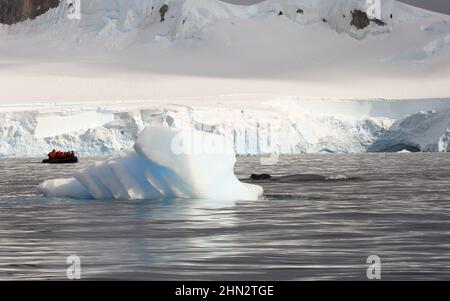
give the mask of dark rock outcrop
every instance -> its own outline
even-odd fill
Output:
[[[28,19],[33,19],[45,13],[50,9],[58,7],[60,3],[60,0],[0,0],[0,23],[9,25],[24,21]]]
[[[379,19],[373,18],[375,19],[372,19],[370,20],[380,26],[385,26],[386,24],[385,22]]]
[[[165,5],[162,5],[159,11],[161,19],[159,20],[162,22],[166,21],[165,20],[165,16],[168,11],[169,8],[167,4],[163,4]]]
[[[351,25],[357,28],[358,29],[363,29],[369,26],[370,22],[374,22],[376,24],[380,26],[385,26],[386,24],[385,22],[381,20],[376,18],[370,19],[367,14],[368,13],[359,10],[355,10],[351,12],[352,16],[352,18]]]
[[[368,17],[367,13],[359,10],[355,10],[351,12],[352,16],[352,18],[351,25],[356,27],[358,29],[363,29],[369,26],[370,24],[370,20]]]

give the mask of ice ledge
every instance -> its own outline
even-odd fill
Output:
[[[106,106],[104,103],[102,109],[94,106],[70,110],[62,105],[50,112],[36,108],[32,111],[12,112],[0,112],[0,157],[44,156],[50,149],[74,149],[81,157],[90,156],[113,156],[123,151],[132,150],[138,135],[146,126],[159,126],[188,130],[192,129],[224,136],[232,140],[234,151],[239,155],[267,154],[272,153],[287,154],[310,153],[357,153],[369,151],[383,152],[401,150],[402,146],[406,149],[426,151],[448,151],[450,100],[412,100],[408,101],[346,100],[309,100],[293,98],[285,98],[271,101],[239,103],[239,102],[178,105],[164,105],[160,103],[153,105],[138,104],[134,107],[128,104]]]

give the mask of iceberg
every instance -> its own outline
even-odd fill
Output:
[[[69,197],[79,199],[91,198],[96,199],[135,200],[174,198],[207,199],[226,201],[231,200],[257,200],[263,193],[263,189],[259,186],[240,182],[234,174],[234,167],[236,160],[233,143],[224,136],[193,130],[187,130],[162,127],[146,127],[140,134],[134,146],[134,150],[114,158],[99,162],[83,170],[78,171],[69,179],[60,179],[45,181],[39,187],[40,192],[48,197]]]
[[[78,181],[74,178],[67,179],[60,179],[50,180],[43,183],[39,186],[39,191],[45,195],[50,198],[57,197],[69,197],[77,199],[90,199],[93,197],[86,188]]]

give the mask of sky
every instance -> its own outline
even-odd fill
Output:
[[[450,0],[401,0],[401,1],[409,4],[436,11],[444,13],[450,14]],[[261,0],[222,0],[224,1],[233,3],[238,4],[253,4],[259,2],[261,2]]]

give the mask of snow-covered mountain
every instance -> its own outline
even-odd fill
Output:
[[[332,152],[395,151],[402,149],[442,151],[449,149],[450,67],[450,17],[416,8],[391,0],[268,0],[252,6],[239,6],[213,0],[0,0],[0,16],[0,39],[0,156],[39,156],[53,148],[73,149],[82,155],[110,155],[129,148],[134,144],[137,133],[147,125],[162,125],[221,133],[233,139],[237,154]],[[313,97],[328,98],[321,102],[310,101]],[[393,99],[421,99],[425,100],[397,101]],[[391,99],[387,101],[371,101],[378,98]]]
[[[0,102],[18,102],[136,100],[230,94],[265,94],[327,97],[390,98],[425,98],[449,96],[448,83],[450,76],[450,17],[409,6],[393,0],[380,0],[380,7],[376,6],[377,1],[362,0],[268,0],[252,6],[240,6],[213,0],[57,0],[59,5],[38,16],[30,9],[18,14],[20,20],[28,16],[33,18],[10,25],[0,25],[0,81],[9,89],[0,93]],[[4,1],[0,3],[27,3],[32,0]]]
[[[239,27],[239,21],[262,23],[267,21],[290,24],[299,28],[312,24],[322,24],[339,33],[345,33],[356,39],[363,39],[371,34],[389,33],[396,24],[407,23],[437,15],[391,0],[267,0],[261,3],[249,6],[234,5],[217,0],[50,0],[27,0],[11,1],[3,0],[4,15],[2,19],[7,26],[3,26],[3,32],[11,34],[31,33],[35,36],[50,35],[61,43],[61,39],[71,47],[71,43],[97,42],[107,47],[119,48],[137,44],[142,45],[153,41],[166,40],[170,41],[209,38],[204,34],[209,28],[227,23]],[[253,34],[258,35],[266,33],[255,28]],[[214,33],[220,38],[225,38],[223,31]],[[20,7],[29,6],[28,11]],[[15,10],[7,5],[20,8]]]
[[[256,5],[248,6],[234,5],[217,0],[129,0],[125,1],[107,0],[34,0],[37,7],[45,7],[49,10],[47,14],[32,23],[31,27],[35,30],[48,30],[52,28],[68,27],[72,36],[82,35],[88,32],[95,34],[117,31],[123,33],[134,31],[144,32],[153,38],[185,39],[200,38],[202,30],[206,27],[227,20],[244,20],[277,16],[282,17],[299,24],[325,23],[338,32],[344,32],[356,38],[363,38],[370,33],[388,32],[390,27],[396,23],[417,17],[417,10],[391,0],[384,0],[379,3],[369,0],[268,0]],[[28,14],[14,15],[10,18],[5,17],[8,25],[16,20],[22,22],[27,17],[33,19],[42,14],[42,10],[34,13],[31,9]],[[20,6],[24,0],[9,3]],[[54,4],[59,1],[59,6]]]

